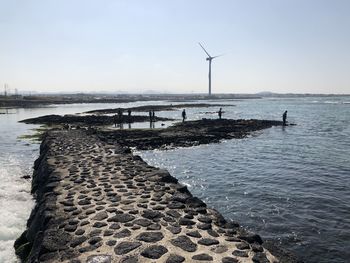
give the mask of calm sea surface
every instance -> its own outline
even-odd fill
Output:
[[[297,126],[276,127],[257,132],[253,136],[244,139],[225,141],[221,143],[166,151],[150,151],[136,152],[153,165],[166,168],[182,183],[188,186],[193,194],[205,200],[209,206],[214,207],[227,217],[239,222],[242,226],[259,234],[265,239],[273,240],[293,251],[307,262],[349,262],[350,256],[350,96],[321,98],[316,97],[285,99],[271,99],[227,101],[221,103],[236,105],[231,107],[224,107],[224,118],[233,118],[280,119],[284,110],[288,110],[288,120]],[[16,237],[24,230],[26,221],[34,203],[30,195],[30,181],[20,178],[24,175],[31,174],[33,162],[38,155],[39,145],[16,139],[20,135],[30,133],[36,126],[17,123],[21,119],[48,114],[63,114],[80,112],[92,109],[125,106],[130,104],[85,104],[81,105],[62,105],[50,108],[12,110],[14,114],[0,115],[0,213],[0,262],[15,262],[12,245]],[[186,110],[189,119],[216,118],[216,108],[195,108]],[[181,110],[172,112],[161,112],[159,116],[180,118]],[[131,105],[143,105],[146,103],[134,103]],[[141,127],[145,124],[139,124],[133,127]],[[166,102],[154,102],[160,104]]]

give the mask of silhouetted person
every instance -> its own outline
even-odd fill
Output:
[[[222,117],[222,112],[223,114],[222,109],[221,107],[218,112],[219,119],[223,118]]]
[[[128,121],[130,124],[131,120],[131,111],[132,110],[128,109]]]
[[[182,112],[183,123],[185,121],[186,117],[186,113],[185,108]]]
[[[116,127],[118,120],[116,113],[113,117],[114,127]]]
[[[155,111],[153,109],[152,114],[152,118],[154,122],[156,121],[155,116]]]
[[[122,123],[123,113],[124,112],[120,109],[119,108],[118,113],[119,123]]]
[[[152,122],[152,111],[149,111],[149,118],[151,124]]]
[[[287,115],[287,111],[284,112],[282,118],[283,116],[283,124],[285,127],[286,123]]]

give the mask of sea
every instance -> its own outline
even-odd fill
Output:
[[[282,127],[275,127],[255,132],[246,138],[229,140],[218,143],[170,150],[133,151],[153,166],[165,168],[192,192],[196,196],[202,199],[211,207],[222,213],[226,218],[239,222],[242,227],[259,235],[294,253],[305,262],[325,263],[334,262],[350,262],[350,96],[306,97],[208,101],[194,101],[190,103],[223,103],[224,118],[241,119],[262,119],[281,120],[284,111],[288,110],[287,122],[297,125]],[[0,262],[19,262],[14,254],[13,243],[26,227],[26,222],[35,203],[30,193],[31,181],[25,177],[32,175],[34,161],[39,155],[39,143],[24,137],[36,132],[38,125],[29,125],[17,122],[24,119],[50,114],[73,114],[95,109],[137,106],[149,104],[179,104],[184,102],[156,101],[115,104],[85,104],[53,105],[49,107],[9,109],[5,115],[0,113]],[[186,109],[188,119],[217,118],[218,107]],[[182,109],[157,113],[157,116],[175,118],[180,121]],[[149,128],[149,123],[132,124],[131,128]],[[167,121],[164,126],[156,122],[156,128],[166,127],[172,123]]]

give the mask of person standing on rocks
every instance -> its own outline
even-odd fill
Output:
[[[155,116],[155,112],[156,111],[152,110],[152,120],[155,122],[156,121]]]
[[[122,109],[119,109],[118,111],[119,123],[121,124],[122,123],[123,113]]]
[[[149,114],[149,118],[151,124],[152,122],[152,111],[150,109]]]
[[[187,117],[186,118],[186,113],[185,108],[182,112],[182,113],[183,123]]]
[[[283,117],[283,126],[286,126],[287,113],[287,109],[283,114],[282,119]]]
[[[131,111],[132,110],[128,109],[128,122],[131,123]]]
[[[219,119],[223,118],[222,117],[222,112],[223,114],[222,109],[221,107],[218,112]]]
[[[116,113],[113,117],[114,128],[115,127],[116,127],[118,120]]]

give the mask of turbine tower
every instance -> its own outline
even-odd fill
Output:
[[[209,96],[211,96],[211,63],[213,59],[218,57],[222,55],[215,56],[213,57],[209,55],[209,54],[201,44],[200,42],[199,44],[204,51],[208,56],[206,59],[209,63],[209,72],[208,76],[209,80]]]

